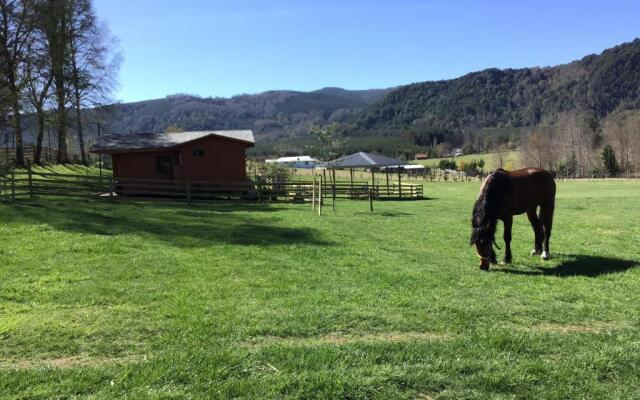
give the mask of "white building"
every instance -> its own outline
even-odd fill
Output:
[[[292,157],[281,157],[277,159],[268,159],[264,161],[267,163],[276,163],[280,165],[283,165],[294,168],[315,168],[319,161],[309,156],[294,156]]]
[[[395,173],[399,170],[405,173],[419,175],[424,173],[425,169],[424,165],[414,164],[407,164],[403,165],[397,165],[386,167],[379,168],[383,172],[387,172]]]

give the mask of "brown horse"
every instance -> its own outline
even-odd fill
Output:
[[[551,174],[543,169],[535,168],[525,168],[509,172],[499,169],[487,176],[481,187],[479,195],[475,203],[472,216],[472,232],[470,244],[475,244],[477,253],[481,260],[480,269],[488,270],[490,264],[496,264],[496,255],[494,250],[496,225],[498,219],[503,220],[504,228],[505,254],[504,263],[510,263],[512,259],[510,244],[513,216],[526,212],[535,234],[535,245],[531,255],[541,255],[544,260],[551,258],[549,248],[555,200],[556,185]],[[540,207],[539,217],[535,212]]]

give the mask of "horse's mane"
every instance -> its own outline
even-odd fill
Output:
[[[506,171],[502,169],[498,169],[488,176],[483,184],[479,195],[474,206],[472,216],[472,227],[473,227],[470,244],[473,244],[479,241],[494,243],[497,220],[502,207],[504,207],[507,196],[512,190],[512,184],[511,179]]]

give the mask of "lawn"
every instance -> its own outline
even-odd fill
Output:
[[[239,204],[130,201],[121,202],[51,199],[0,203],[0,399],[82,398],[101,399],[126,398],[333,398],[510,399],[539,398],[627,399],[640,398],[640,182],[595,181],[591,182],[558,182],[558,197],[551,251],[556,258],[547,262],[528,256],[534,237],[523,215],[514,222],[514,263],[481,273],[475,253],[468,245],[470,211],[480,183],[426,183],[429,200],[410,202],[376,202],[374,214],[363,201],[338,201],[336,212],[317,217],[306,204]]]

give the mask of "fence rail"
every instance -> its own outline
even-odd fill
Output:
[[[16,170],[0,172],[0,194],[4,199],[29,198],[36,196],[59,196],[109,198],[113,199],[132,197],[180,199],[190,202],[197,200],[216,200],[278,201],[277,200],[309,202],[315,197],[343,199],[367,199],[371,196],[375,200],[392,199],[419,199],[423,197],[423,188],[421,184],[402,183],[398,184],[372,184],[360,181],[349,182],[316,180],[299,181],[267,180],[248,181],[239,183],[227,182],[181,181],[153,179],[121,178],[115,179],[89,175],[62,174],[29,170]]]

